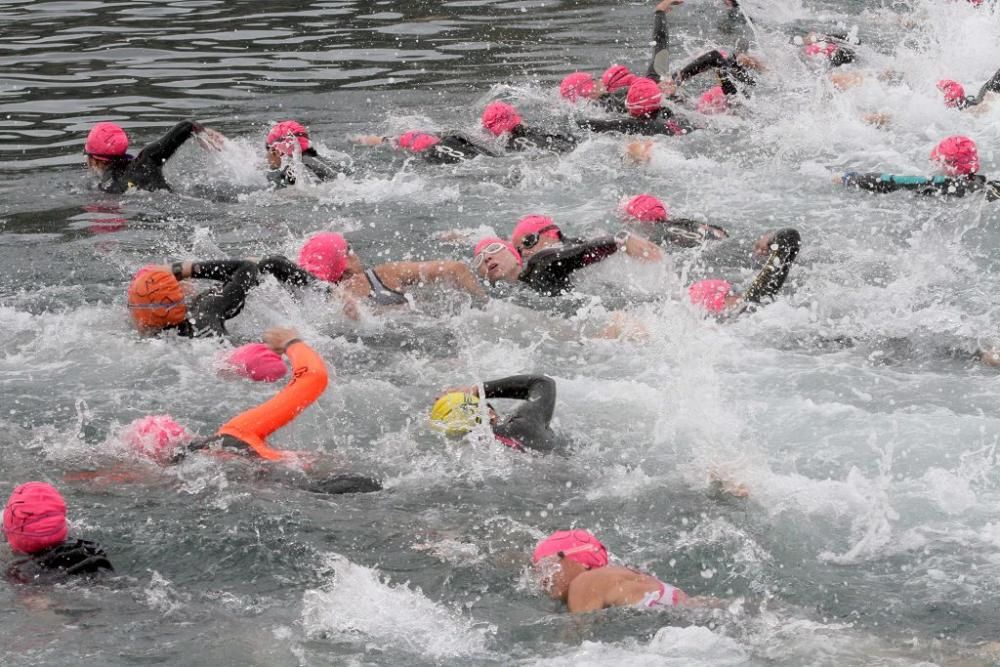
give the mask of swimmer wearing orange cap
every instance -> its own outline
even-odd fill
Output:
[[[711,597],[691,597],[679,589],[648,574],[629,568],[610,564],[606,547],[589,531],[577,529],[556,532],[540,542],[533,553],[532,561],[542,587],[552,598],[563,601],[571,613],[589,612],[612,607],[635,607],[652,609],[660,607],[724,607],[727,602]]]
[[[201,262],[177,262],[172,265],[148,265],[137,272],[128,289],[128,309],[134,324],[142,333],[155,333],[168,329],[176,329],[179,335],[187,337],[222,336],[227,334],[225,322],[242,312],[249,289],[257,284],[258,270],[255,262],[240,260],[217,260]],[[190,286],[182,281],[189,278],[220,281],[220,286],[192,296]]]

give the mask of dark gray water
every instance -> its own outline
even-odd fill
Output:
[[[948,76],[974,89],[1000,66],[1000,17],[995,6],[759,2],[747,4],[769,72],[742,117],[701,119],[712,129],[681,139],[659,139],[648,168],[624,164],[620,137],[593,137],[563,159],[527,156],[439,169],[349,144],[350,133],[458,128],[476,134],[481,107],[496,97],[512,100],[533,123],[565,128],[572,112],[553,90],[562,75],[577,68],[598,72],[614,61],[645,68],[651,5],[592,2],[0,2],[0,494],[31,478],[53,481],[66,496],[76,533],[103,542],[119,574],[96,584],[48,588],[0,585],[0,665],[608,664],[990,664],[980,644],[995,638],[1000,524],[995,373],[968,358],[980,338],[996,335],[1000,209],[975,198],[945,204],[900,195],[869,197],[830,186],[830,175],[847,169],[924,173],[928,151],[943,135],[968,134],[978,142],[986,175],[999,171],[1000,107],[977,117],[943,108],[933,82]],[[367,261],[468,256],[471,242],[492,230],[506,236],[524,213],[548,213],[576,236],[615,231],[618,201],[639,191],[657,193],[677,215],[717,221],[748,242],[766,230],[793,225],[803,233],[804,252],[779,303],[727,327],[700,319],[681,299],[693,257],[677,253],[666,268],[638,267],[616,258],[581,281],[581,308],[536,309],[500,300],[479,311],[453,296],[427,294],[416,311],[350,321],[316,295],[294,297],[274,284],[263,284],[231,327],[234,342],[253,340],[269,325],[294,324],[336,370],[337,381],[274,443],[325,453],[328,467],[380,475],[388,490],[362,497],[323,498],[233,464],[197,459],[166,471],[130,459],[118,437],[121,426],[142,415],[168,413],[203,435],[275,390],[217,376],[218,342],[139,338],[129,329],[123,291],[136,267],[171,259],[296,253],[306,235],[322,228],[344,231]],[[745,600],[717,616],[617,610],[573,619],[535,590],[524,570],[537,539],[571,525],[592,528],[618,558],[695,593]],[[425,414],[440,388],[518,372],[546,372],[559,382],[556,428],[575,442],[571,456],[518,456],[489,442],[446,440],[426,427]],[[108,119],[125,126],[138,147],[189,116],[233,139],[222,155],[185,145],[166,168],[175,193],[101,195],[82,168],[81,145],[92,123]],[[289,117],[303,121],[321,150],[349,155],[357,172],[335,183],[267,191],[261,145],[269,124]],[[787,43],[794,30],[816,25],[859,27],[863,68],[901,70],[901,86],[877,81],[838,95]],[[719,3],[692,0],[670,15],[677,60],[735,41]],[[650,332],[644,342],[593,338],[622,303]],[[730,502],[707,494],[712,471],[747,485],[750,499]],[[73,482],[72,473],[116,466],[139,478]],[[859,121],[867,111],[888,111],[894,122],[881,132]],[[437,234],[458,229],[470,242],[443,242]],[[751,272],[727,267],[738,282]]]

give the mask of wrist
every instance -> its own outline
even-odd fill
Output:
[[[282,345],[279,353],[283,354],[287,351],[289,347],[297,343],[302,343],[303,341],[299,338],[296,337],[289,340]]]
[[[184,279],[183,272],[183,262],[175,262],[171,264],[170,270],[174,276],[178,281]]]
[[[614,239],[619,249],[621,249],[625,247],[631,235],[629,231],[623,229],[614,235]]]

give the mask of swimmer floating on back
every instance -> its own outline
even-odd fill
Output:
[[[91,129],[85,142],[86,167],[100,177],[99,187],[102,191],[112,194],[121,194],[132,189],[137,189],[150,191],[171,189],[163,174],[163,166],[189,137],[211,133],[203,144],[217,150],[218,144],[211,143],[221,136],[190,120],[185,120],[178,123],[159,139],[143,148],[136,157],[128,154],[129,139],[125,131],[118,125],[108,122],[99,123]]]
[[[560,447],[561,441],[549,426],[555,409],[556,383],[552,378],[542,375],[516,375],[483,382],[484,399],[516,399],[524,402],[509,415],[501,418],[491,405],[487,404],[490,427],[496,439],[506,446],[519,451],[531,450],[543,452],[551,451]],[[479,390],[477,385],[450,389],[435,401],[430,414],[432,426],[452,436],[459,436],[469,432],[480,421]]]
[[[275,463],[304,464],[314,457],[310,454],[276,449],[266,440],[276,431],[289,423],[323,393],[328,383],[327,369],[321,357],[290,328],[271,328],[263,334],[264,343],[276,353],[286,355],[292,366],[292,379],[279,393],[264,403],[240,414],[223,424],[212,437],[196,439],[170,416],[152,416],[137,420],[130,425],[125,437],[133,451],[161,465],[177,463],[193,452],[222,452]],[[382,488],[378,480],[356,475],[338,475],[328,479],[308,483],[307,490],[319,493],[335,494],[378,491]]]
[[[724,607],[726,602],[717,598],[689,596],[680,589],[661,581],[652,575],[629,568],[610,564],[606,547],[589,531],[577,529],[555,532],[538,544],[532,555],[532,561],[543,588],[553,598],[563,601],[571,613],[590,612],[613,607],[635,607],[653,609],[660,607]]]
[[[114,570],[103,548],[95,542],[81,539],[68,539],[67,508],[64,500],[57,490],[47,483],[34,481],[22,484],[14,489],[3,510],[3,532],[12,551],[22,556],[8,566],[6,572],[8,578],[21,583],[57,581],[72,575],[94,574]]]
[[[980,164],[977,146],[974,141],[965,136],[955,135],[944,139],[931,151],[930,160],[941,168],[947,175],[927,177],[878,173],[865,173],[849,172],[840,177],[833,179],[835,183],[879,193],[887,193],[899,190],[911,190],[922,195],[945,197],[961,197],[967,194],[985,190],[987,202],[1000,199],[1000,181],[988,179],[984,176],[977,174]]]

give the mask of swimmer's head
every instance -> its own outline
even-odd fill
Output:
[[[85,144],[84,151],[89,158],[100,161],[108,161],[125,157],[129,144],[128,138],[124,130],[116,124],[108,122],[102,122],[95,125],[89,133]]]
[[[653,223],[654,222],[667,222],[669,215],[667,207],[660,199],[648,194],[640,194],[629,200],[624,206],[622,210],[627,217],[639,222]]]
[[[299,252],[298,264],[304,269],[321,280],[333,283],[343,280],[348,269],[352,253],[349,244],[341,234],[332,232],[320,232],[310,237]]]
[[[3,531],[12,550],[19,553],[34,554],[59,544],[66,539],[68,532],[66,517],[67,510],[64,500],[56,489],[48,483],[34,481],[19,485],[14,489],[5,506],[3,513]]]
[[[945,138],[931,152],[930,159],[937,164],[950,176],[974,175],[980,169],[980,163],[977,146],[974,141],[967,137],[958,135]]]
[[[137,419],[128,425],[122,432],[122,439],[133,453],[140,457],[165,465],[173,462],[179,451],[194,438],[186,429],[169,415],[152,415]]]
[[[624,88],[628,88],[634,81],[636,77],[627,67],[619,64],[615,64],[608,68],[603,74],[601,78],[602,83],[607,92],[612,93]]]
[[[699,97],[696,108],[699,113],[710,115],[726,113],[729,108],[727,97],[721,86],[716,86],[707,90]]]
[[[521,124],[522,120],[514,107],[506,103],[499,101],[494,101],[488,105],[484,110],[481,119],[483,127],[495,136],[500,136],[504,134],[512,132],[515,128]]]
[[[129,312],[135,326],[141,331],[153,332],[182,323],[187,315],[187,308],[185,304],[186,290],[172,273],[154,265],[150,265],[140,269],[130,284],[127,294]]]
[[[514,245],[509,241],[496,237],[487,237],[479,241],[476,245],[473,252],[472,267],[479,276],[493,282],[504,280],[512,282],[516,281],[521,271],[523,264],[522,257]]]
[[[437,399],[430,412],[430,418],[432,427],[450,436],[460,436],[470,432],[480,421],[479,400],[475,395],[459,392],[450,392]]]
[[[576,530],[558,531],[541,541],[533,552],[532,561],[536,570],[541,576],[543,588],[554,598],[566,599],[569,584],[575,577],[584,571],[608,566],[609,559],[606,547],[589,531],[578,529]]]
[[[937,82],[937,89],[943,93],[944,97],[945,105],[952,108],[965,106],[966,98],[964,87],[958,81],[944,79]]]
[[[522,257],[529,257],[540,250],[551,245],[560,243],[563,238],[560,228],[555,224],[552,218],[540,215],[526,215],[519,220],[513,231],[511,240]]]
[[[803,49],[804,54],[812,58],[831,59],[835,53],[840,49],[835,43],[822,41],[815,41],[805,45]]]
[[[432,134],[413,131],[409,131],[400,136],[397,143],[399,147],[415,153],[419,153],[429,149],[440,142],[440,138]]]
[[[310,147],[309,133],[307,128],[295,120],[286,120],[276,124],[269,130],[265,142],[266,148],[287,154],[294,150],[293,142],[297,142],[300,151],[305,153]]]
[[[239,347],[231,351],[225,358],[225,364],[227,369],[242,377],[261,382],[274,382],[284,377],[287,373],[287,368],[282,357],[267,345],[262,343],[251,343]]]
[[[596,89],[595,82],[591,74],[584,72],[577,72],[567,75],[562,81],[559,87],[560,95],[565,99],[571,102],[575,102],[583,97],[585,99],[594,97]]]
[[[630,114],[635,117],[640,117],[650,115],[660,109],[663,96],[662,92],[656,82],[647,78],[637,78],[629,87],[626,97],[626,106]]]
[[[691,304],[702,307],[712,313],[720,313],[724,311],[727,305],[727,298],[732,294],[732,284],[723,279],[709,279],[696,282],[689,287],[688,292]]]

